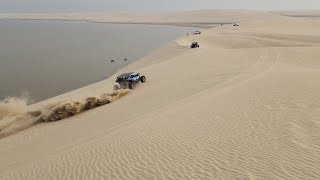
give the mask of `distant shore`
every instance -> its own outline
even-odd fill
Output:
[[[211,28],[216,26],[220,26],[221,24],[226,25],[230,25],[237,24],[240,22],[200,22],[202,23],[194,22],[188,22],[184,23],[178,22],[162,22],[157,23],[149,22],[111,22],[113,21],[107,22],[102,22],[89,20],[85,20],[79,19],[80,20],[64,19],[48,19],[34,18],[36,19],[30,18],[0,18],[0,20],[18,20],[29,21],[27,20],[36,21],[36,20],[43,21],[81,21],[91,23],[97,23],[116,24],[131,24],[150,25],[167,25],[171,26],[188,27],[193,27],[197,28],[206,29]]]

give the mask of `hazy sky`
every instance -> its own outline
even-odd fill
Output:
[[[194,9],[262,9],[266,10],[309,9],[320,9],[320,0],[0,0],[0,13],[3,12],[78,12],[101,11],[141,11],[146,12],[151,11],[155,11],[159,12],[164,11],[189,10]]]

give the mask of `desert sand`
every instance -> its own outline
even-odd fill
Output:
[[[121,13],[79,14],[2,14],[1,18],[36,19],[86,20],[97,22],[170,24],[185,25],[208,24],[216,22],[239,22],[240,26],[225,25],[206,29],[201,35],[182,37],[123,69],[109,79],[27,107],[22,103],[5,108],[7,116],[37,110],[64,101],[71,102],[112,91],[115,77],[123,72],[138,71],[147,76],[147,83],[139,85],[136,90],[130,92],[123,97],[111,103],[56,122],[38,124],[0,139],[0,179],[233,179],[320,179],[320,22],[302,18],[282,16],[278,14],[254,11],[240,11],[206,10],[153,15]],[[200,49],[190,49],[189,44],[193,41],[199,41]]]

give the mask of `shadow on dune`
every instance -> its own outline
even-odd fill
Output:
[[[101,97],[90,97],[86,99],[69,102],[63,102],[43,107],[36,111],[27,111],[27,103],[28,99],[24,97],[18,98],[8,98],[1,102],[0,103],[0,139],[30,127],[37,124],[45,122],[50,122],[62,120],[73,116],[85,111],[101,106],[111,103],[119,99],[124,96],[130,92],[130,90],[119,90],[112,93],[103,94]]]

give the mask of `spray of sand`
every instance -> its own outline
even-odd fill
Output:
[[[44,122],[50,122],[62,120],[78,114],[85,111],[101,106],[111,103],[119,99],[124,96],[130,92],[130,90],[119,90],[112,93],[103,94],[102,96],[98,97],[90,97],[86,99],[81,99],[76,101],[68,102],[61,102],[56,104],[52,104],[45,107],[43,107],[36,111],[27,111],[27,106],[28,98],[23,96],[18,98],[7,98],[0,103],[0,139],[7,136],[15,133],[30,127],[37,124]]]
[[[26,112],[27,108],[27,103],[28,103],[30,98],[29,97],[27,93],[26,93],[18,97],[9,97],[0,102],[0,119],[5,118],[3,117],[13,116]]]

